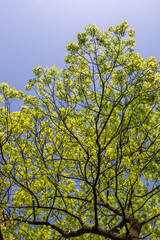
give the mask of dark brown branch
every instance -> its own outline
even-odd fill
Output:
[[[41,226],[45,225],[46,226],[51,226],[51,228],[59,232],[63,237],[68,238],[81,236],[87,233],[93,233],[97,235],[103,236],[109,238],[113,240],[125,240],[125,234],[122,234],[124,235],[118,233],[106,230],[103,229],[99,227],[95,228],[95,226],[88,226],[84,225],[83,227],[79,229],[74,231],[70,230],[63,230],[63,229],[59,227],[54,224],[52,224],[47,221],[34,221],[26,220],[23,218],[14,218],[14,220],[21,222],[27,222],[29,224],[37,225]]]
[[[0,229],[0,240],[4,240],[2,233],[1,226]]]
[[[142,226],[147,223],[148,223],[156,218],[160,216],[160,213],[152,217],[145,221],[141,222],[141,224]]]

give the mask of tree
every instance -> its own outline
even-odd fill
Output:
[[[153,56],[146,60],[134,51],[135,42],[133,38],[135,34],[134,30],[129,29],[126,21],[114,27],[109,26],[108,31],[100,31],[97,26],[93,24],[87,27],[84,32],[78,33],[78,43],[70,42],[67,46],[68,53],[65,58],[65,66],[61,71],[54,67],[49,68],[35,67],[33,71],[36,78],[29,80],[26,90],[32,90],[32,96],[11,88],[5,83],[0,84],[1,102],[5,104],[1,109],[0,122],[1,126],[0,141],[0,179],[1,183],[0,208],[0,239],[109,239],[118,240],[159,239],[160,235],[160,122],[160,83],[159,64]],[[10,104],[13,99],[23,99],[24,103],[20,111],[10,112]]]

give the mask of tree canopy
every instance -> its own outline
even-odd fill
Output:
[[[133,38],[135,34],[134,30],[128,28],[128,24],[126,21],[114,27],[109,26],[108,30],[101,31],[94,23],[90,25],[77,35],[77,43],[71,42],[67,45],[67,51],[64,68],[59,70],[54,66],[50,68],[34,67],[35,78],[29,80],[26,89],[30,94],[10,88],[6,82],[0,85],[1,102],[0,113],[0,215],[0,239],[39,239],[102,239],[125,240],[151,239],[156,240],[160,238],[160,83],[159,64],[155,58],[151,57],[146,60],[134,50],[135,42]],[[11,112],[11,102],[24,99],[20,111]]]

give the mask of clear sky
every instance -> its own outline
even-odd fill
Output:
[[[107,29],[108,26],[118,24],[125,20],[130,24],[130,28],[134,28],[136,32],[136,51],[146,58],[153,55],[160,61],[160,0],[0,0],[0,82],[8,82],[10,86],[19,89],[24,90],[28,80],[33,76],[32,71],[33,67],[39,65],[46,67],[56,66],[62,69],[64,62],[63,62],[66,52],[65,47],[69,41],[75,41],[77,33],[84,30],[85,27],[91,23],[97,24],[101,29]]]

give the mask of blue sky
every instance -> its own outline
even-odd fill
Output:
[[[95,23],[102,29],[107,29],[108,26],[118,24],[125,20],[130,24],[130,28],[134,28],[136,32],[136,51],[146,58],[153,55],[160,61],[160,17],[159,13],[160,9],[160,0],[0,0],[0,31],[1,35],[0,40],[0,82],[8,82],[10,86],[18,89],[25,90],[28,79],[33,77],[32,70],[34,66],[40,65],[44,67],[50,67],[55,65],[61,69],[64,65],[64,59],[66,52],[65,47],[69,41],[76,41],[76,36],[78,32],[83,31],[85,27],[91,23]]]

